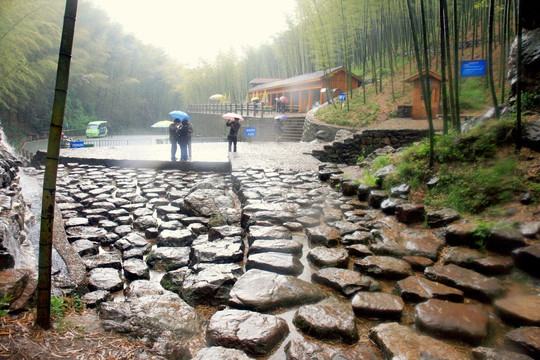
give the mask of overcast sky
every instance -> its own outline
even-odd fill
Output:
[[[294,13],[296,0],[274,0],[270,1],[246,0],[89,0],[108,13],[112,21],[120,23],[128,33],[132,33],[143,42],[163,48],[179,62],[192,67],[197,66],[200,58],[212,63],[220,50],[227,53],[232,47],[238,55],[242,55],[242,46],[251,45],[256,46],[270,41],[274,35],[287,29],[286,16]]]

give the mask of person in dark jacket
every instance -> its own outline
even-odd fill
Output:
[[[181,152],[181,161],[188,161],[188,145],[193,129],[189,123],[187,119],[183,119],[181,125],[177,131],[177,137]]]
[[[178,146],[178,144],[177,131],[180,124],[180,119],[175,118],[173,123],[169,125],[169,137],[171,145],[171,161],[176,161],[176,154]]]
[[[239,120],[241,119],[237,118],[234,118],[234,120],[228,120],[226,124],[226,126],[230,127],[228,138],[228,151],[231,152],[232,145],[234,144],[234,152],[237,152],[237,138],[239,130],[241,126]]]

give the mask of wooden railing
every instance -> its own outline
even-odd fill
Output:
[[[229,112],[233,112],[245,116],[261,117],[260,118],[275,116],[278,112],[276,106],[248,103],[231,103],[229,104],[190,104],[187,109],[188,112],[196,113],[223,114]],[[298,105],[285,105],[282,112],[298,112],[299,110]]]

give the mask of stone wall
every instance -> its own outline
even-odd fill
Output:
[[[341,127],[318,123],[314,121],[316,110],[317,112],[318,108],[314,108],[306,114],[306,118],[304,122],[304,127],[301,141],[306,142],[310,142],[314,140],[319,140],[327,142],[335,141],[334,140],[338,131],[343,130],[349,131],[351,134],[356,130],[351,130],[345,129]]]
[[[331,144],[324,146],[323,150],[316,150],[311,154],[322,162],[343,163],[351,165],[356,164],[357,160],[360,155],[366,156],[376,149],[385,147],[389,145],[395,148],[403,147],[420,140],[428,136],[428,130],[364,130],[342,140],[335,141]]]
[[[0,130],[0,270],[14,267],[19,251],[20,245],[24,239],[21,234],[24,227],[26,207],[20,189],[16,180],[18,171],[21,164],[19,160],[15,158],[9,146],[4,144],[5,136]]]

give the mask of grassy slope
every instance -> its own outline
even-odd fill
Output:
[[[407,157],[394,158],[376,162],[380,164],[393,163],[400,168],[398,174],[387,186],[408,182],[413,184],[413,201],[422,202],[429,208],[451,207],[469,216],[481,216],[484,220],[497,221],[504,217],[507,221],[522,221],[540,216],[538,204],[540,196],[540,160],[538,154],[526,149],[517,154],[514,150],[511,133],[514,121],[511,117],[506,123],[497,122],[463,139],[457,138],[453,135],[439,139],[436,151],[437,158],[433,169],[427,169],[427,158],[426,143],[414,149],[409,149]],[[394,78],[392,92],[392,82],[389,76],[383,79],[383,91],[377,94],[374,85],[366,85],[364,103],[364,88],[356,89],[350,102],[350,111],[340,106],[329,106],[317,112],[317,120],[341,126],[360,129],[374,123],[394,117],[398,104],[411,104],[411,85],[399,81],[411,75],[409,65],[399,69]],[[463,79],[461,89],[461,115],[479,116],[492,106],[491,98],[487,85],[486,79],[481,78]],[[367,181],[373,179],[372,174],[377,168],[376,164],[372,169],[365,169],[351,176]],[[519,197],[528,190],[533,196],[533,205],[524,208],[519,202]],[[425,182],[435,175],[442,179],[441,185],[434,189],[427,189]],[[495,70],[497,79],[500,70],[496,65]],[[498,87],[497,92],[500,99],[501,88]]]

